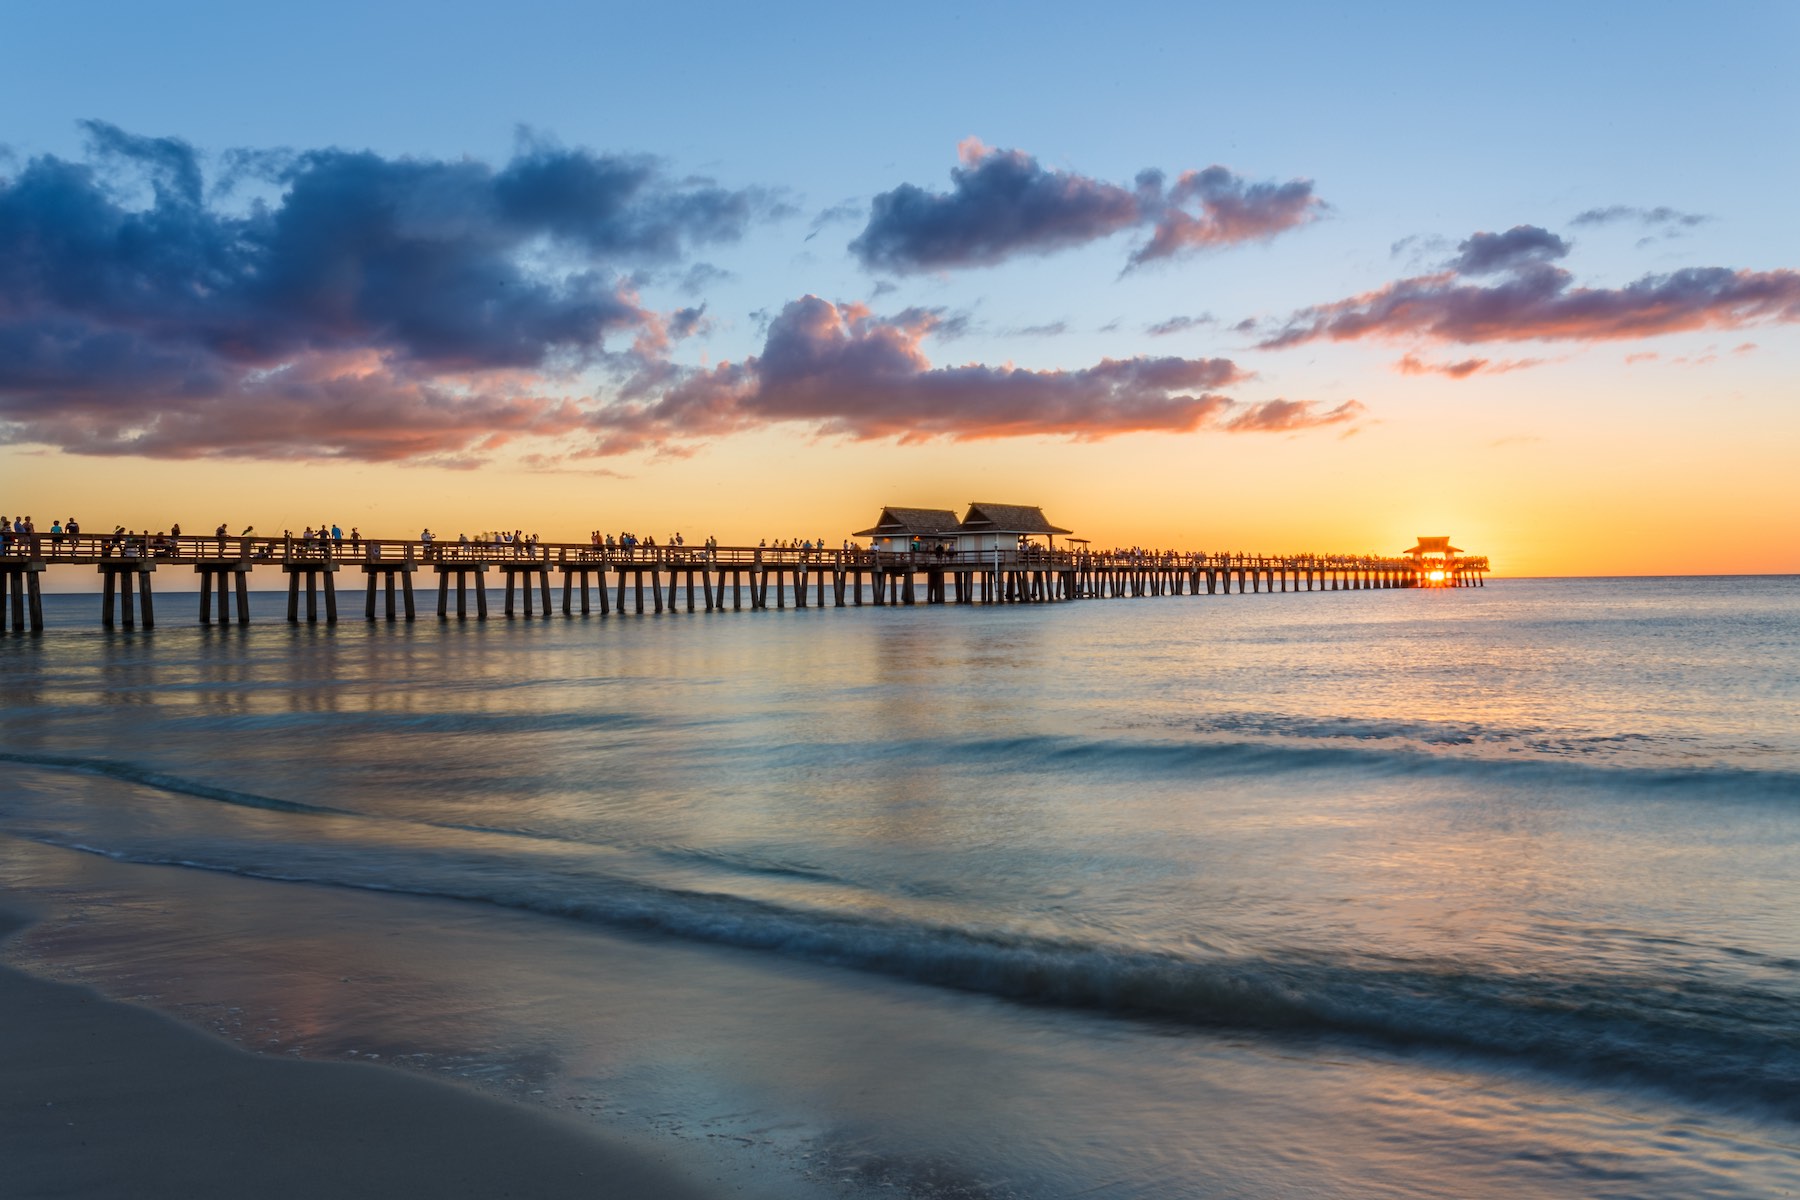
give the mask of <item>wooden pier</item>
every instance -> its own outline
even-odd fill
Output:
[[[235,598],[235,623],[248,624],[248,577],[260,567],[286,575],[289,623],[319,623],[339,620],[335,576],[359,567],[366,578],[364,620],[416,620],[413,575],[427,567],[437,576],[437,618],[488,620],[487,571],[503,574],[505,617],[552,616],[553,574],[559,577],[563,616],[770,609],[915,605],[1043,604],[1093,599],[1485,586],[1486,557],[1306,555],[1126,554],[1035,547],[977,552],[842,550],[751,547],[641,547],[628,550],[573,543],[511,545],[358,539],[354,542],[247,537],[8,534],[0,553],[0,625],[18,633],[44,629],[40,579],[51,567],[96,567],[103,577],[101,625],[153,628],[153,575],[159,566],[190,566],[201,578],[197,619],[211,625],[215,597],[220,624],[229,624],[228,603]]]

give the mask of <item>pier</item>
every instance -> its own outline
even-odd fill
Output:
[[[1348,555],[1265,556],[1197,553],[1132,554],[1034,546],[977,550],[935,548],[825,550],[796,548],[659,546],[624,549],[581,543],[459,543],[406,540],[309,541],[287,537],[8,534],[0,555],[0,625],[18,633],[43,630],[42,579],[50,569],[97,569],[103,578],[100,624],[107,628],[154,628],[154,580],[157,570],[188,569],[201,576],[197,621],[222,623],[248,624],[249,576],[257,570],[286,576],[289,623],[338,622],[338,576],[365,578],[364,620],[416,620],[415,576],[436,582],[436,616],[442,620],[489,619],[488,572],[504,576],[504,617],[591,616],[900,605],[1046,604],[1099,599],[1486,586],[1487,558],[1446,554],[1434,560],[1412,552],[1390,558]]]

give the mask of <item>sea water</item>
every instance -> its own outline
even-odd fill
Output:
[[[1494,581],[1485,589],[1176,597],[997,607],[901,607],[289,627],[278,596],[260,596],[251,626],[198,627],[166,596],[155,631],[101,631],[95,597],[48,597],[49,632],[0,637],[0,882],[46,917],[4,950],[11,961],[154,1006],[271,1054],[369,1059],[501,1091],[643,1137],[759,1194],[1078,1197],[1768,1196],[1800,1192],[1800,578]]]

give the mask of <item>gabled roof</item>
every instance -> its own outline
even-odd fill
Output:
[[[1072,531],[1049,524],[1040,507],[972,502],[960,528],[962,532],[1026,534],[1067,534]]]
[[[958,523],[955,513],[951,510],[887,506],[883,508],[875,527],[854,533],[858,537],[872,536],[889,537],[936,536],[955,532]]]
[[[1418,537],[1416,546],[1401,553],[1417,557],[1427,554],[1461,554],[1461,550],[1449,544],[1450,540],[1448,535],[1432,537]]]

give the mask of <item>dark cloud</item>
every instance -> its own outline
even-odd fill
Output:
[[[677,339],[683,339],[710,328],[710,321],[705,318],[706,304],[695,307],[682,308],[670,315],[668,322],[670,336]]]
[[[1322,339],[1340,341],[1385,337],[1424,337],[1443,342],[1465,344],[1533,340],[1585,342],[1637,338],[1701,329],[1737,329],[1772,323],[1800,322],[1800,272],[1784,269],[1760,272],[1719,268],[1690,268],[1663,275],[1650,275],[1619,288],[1576,287],[1571,273],[1549,261],[1567,252],[1563,240],[1536,227],[1521,226],[1502,234],[1477,234],[1461,244],[1458,255],[1442,272],[1399,280],[1368,293],[1298,311],[1259,344],[1263,348],[1282,348]],[[1468,276],[1498,275],[1492,282],[1470,283]]]
[[[1095,241],[1129,228],[1152,227],[1151,238],[1130,256],[1132,267],[1194,249],[1264,239],[1313,219],[1321,206],[1309,181],[1250,184],[1220,166],[1185,173],[1169,188],[1161,172],[1147,169],[1128,187],[1046,167],[1022,151],[991,149],[970,138],[959,149],[961,165],[952,169],[952,191],[941,194],[908,183],[874,197],[867,226],[848,247],[866,268],[906,272],[992,265],[1023,254],[1042,254]]]
[[[759,190],[727,190],[701,178],[667,182],[656,159],[645,156],[604,156],[559,148],[528,136],[512,160],[492,178],[491,190],[502,218],[527,236],[546,234],[598,256],[625,256],[671,259],[692,244],[736,240],[756,215],[773,214],[779,207],[772,194]]]
[[[763,193],[668,179],[655,160],[561,149],[529,139],[504,167],[329,150],[237,153],[226,157],[230,186],[208,195],[201,157],[179,139],[141,137],[100,122],[88,122],[89,155],[81,162],[40,155],[0,182],[0,418],[8,440],[42,442],[91,453],[309,455],[380,459],[456,451],[493,436],[567,431],[571,414],[562,401],[539,397],[545,378],[606,358],[614,335],[661,337],[659,319],[640,306],[624,268],[632,262],[672,262],[696,246],[735,239],[769,204]],[[221,207],[220,195],[252,184],[269,196],[235,208]]]
[[[915,442],[940,438],[958,441],[1021,436],[1099,439],[1132,432],[1251,431],[1289,430],[1345,421],[1361,409],[1353,404],[1319,414],[1309,402],[1239,403],[1220,391],[1248,378],[1231,360],[1166,357],[1103,361],[1083,369],[1042,371],[975,364],[942,368],[929,362],[921,343],[937,331],[938,314],[918,308],[884,319],[857,305],[837,305],[809,295],[791,303],[771,322],[761,355],[691,374],[653,400],[609,408],[599,425],[597,453],[620,453],[783,422],[801,423],[825,435]]]
[[[1477,232],[1458,246],[1459,254],[1447,264],[1449,269],[1461,275],[1485,275],[1511,270],[1527,264],[1551,261],[1568,255],[1569,246],[1559,237],[1539,227],[1520,225],[1500,234]]]
[[[1608,207],[1588,209],[1572,218],[1570,223],[1579,226],[1594,226],[1628,222],[1649,226],[1677,226],[1692,227],[1709,221],[1711,217],[1701,214],[1685,213],[1666,206],[1647,209],[1639,207],[1623,205],[1613,205]]]

